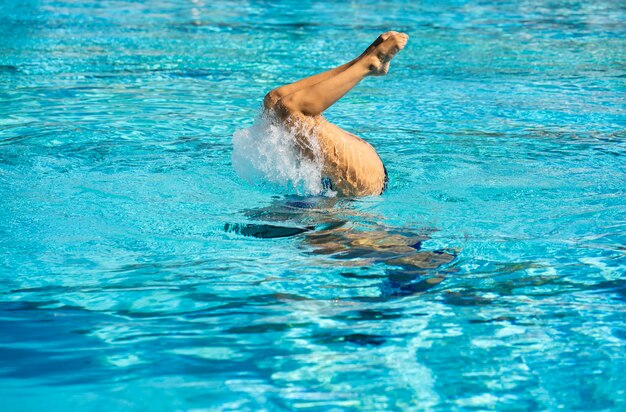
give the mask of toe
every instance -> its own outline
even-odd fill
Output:
[[[395,31],[390,31],[383,33],[380,37],[384,40],[388,40],[386,39],[394,35],[400,34],[399,32]]]
[[[393,36],[393,37],[399,50],[403,49],[407,43],[408,41],[408,35],[407,35],[403,33],[399,33]]]

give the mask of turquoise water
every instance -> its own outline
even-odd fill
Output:
[[[621,1],[553,1],[341,2],[105,1],[97,2],[0,0],[0,405],[3,410],[443,410],[496,409],[525,410],[624,410],[626,406],[626,102],[626,8]],[[300,195],[284,188],[251,185],[236,174],[231,163],[233,134],[253,124],[264,94],[272,88],[354,58],[383,30],[403,30],[412,37],[385,77],[367,79],[327,112],[327,118],[373,143],[389,171],[390,188],[381,198],[341,199]]]

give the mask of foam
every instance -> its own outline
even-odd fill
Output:
[[[296,193],[300,195],[334,195],[334,193],[325,189],[322,184],[322,162],[319,149],[315,136],[316,132],[315,128],[297,121],[294,126],[287,126],[265,110],[257,118],[251,127],[236,131],[233,136],[233,147],[232,164],[237,174],[245,180],[254,185],[285,193]],[[312,157],[305,156],[299,146],[305,140],[308,153],[312,153]]]

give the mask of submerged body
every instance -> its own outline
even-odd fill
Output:
[[[273,90],[265,97],[264,108],[279,122],[295,131],[299,148],[304,156],[319,157],[322,163],[322,173],[329,182],[329,188],[343,196],[356,196],[379,195],[384,191],[387,181],[387,173],[382,161],[373,147],[364,140],[327,121],[322,115],[323,111],[338,100],[361,80],[370,75],[380,76],[387,73],[390,61],[406,44],[409,36],[396,32],[387,32],[382,35],[357,58],[350,62],[328,71]]]

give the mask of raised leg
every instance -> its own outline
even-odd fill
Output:
[[[390,61],[406,44],[409,37],[405,34],[393,32],[387,38],[370,48],[355,60],[345,65],[325,73],[301,81],[290,86],[294,86],[299,83],[300,88],[280,97],[279,106],[285,114],[296,113],[301,113],[308,116],[315,116],[320,114],[343,96],[364,78],[369,75],[383,75],[387,73]]]
[[[271,91],[264,97],[264,106],[267,110],[271,108],[282,98],[296,91],[320,82],[342,72],[355,63],[359,59],[357,58],[352,61],[324,72],[305,78],[293,83],[282,86]]]
[[[272,108],[280,99],[297,91],[314,85],[340,74],[363,58],[368,55],[378,46],[391,36],[399,33],[391,31],[381,35],[359,56],[351,61],[342,65],[321,73],[305,78],[293,83],[282,86],[273,90],[266,95],[264,101],[264,105],[266,109]]]

